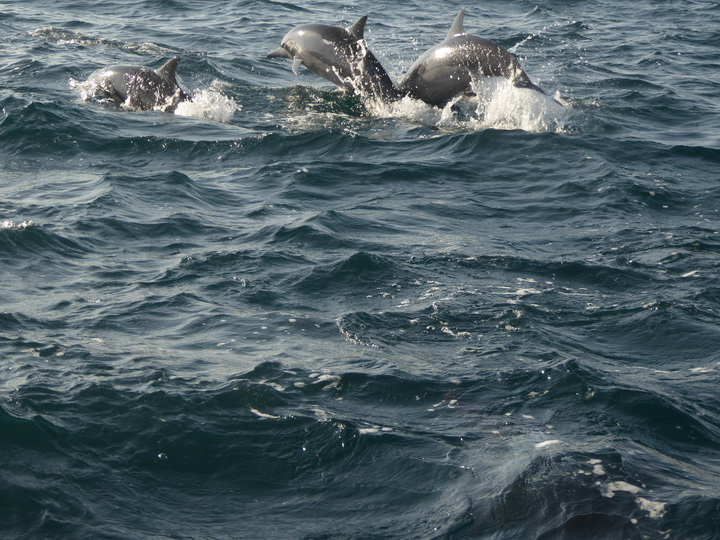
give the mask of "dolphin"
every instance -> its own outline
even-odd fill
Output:
[[[174,57],[157,70],[143,66],[114,66],[101,69],[93,73],[89,80],[97,84],[99,89],[117,103],[138,110],[160,109],[166,112],[173,112],[179,103],[192,99],[180,87],[176,78],[176,73],[180,58]]]
[[[515,56],[502,47],[486,39],[467,34],[463,22],[465,11],[463,7],[459,12],[445,40],[427,51],[419,57],[400,81],[398,88],[400,93],[436,106],[443,106],[456,96],[463,93],[471,93],[471,82],[479,76],[492,77],[500,76],[509,79],[515,87],[532,89],[544,94],[544,91],[532,83]]]
[[[291,30],[283,37],[280,47],[267,55],[268,58],[288,58],[293,60],[293,72],[298,75],[300,63],[305,65],[309,70],[346,90],[353,91],[364,97],[386,101],[398,98],[398,92],[391,78],[368,47],[363,35],[367,18],[367,14],[347,28],[336,27],[322,24],[306,24],[298,26]]]

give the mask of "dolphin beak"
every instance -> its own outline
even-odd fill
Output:
[[[290,59],[294,57],[287,50],[282,47],[279,47],[279,48],[267,54],[267,58],[286,58]]]

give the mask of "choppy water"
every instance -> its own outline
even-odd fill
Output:
[[[720,76],[720,5],[709,1],[482,2],[478,4],[397,2],[153,1],[1,1],[0,8],[0,536],[7,538],[715,538],[720,537],[720,220]],[[292,26],[310,22],[348,25],[367,12],[369,45],[395,78],[423,51],[443,39],[457,11],[464,5],[466,29],[513,50],[532,79],[567,107],[550,107],[500,83],[462,111],[441,110],[408,101],[382,108],[345,95],[307,71],[293,76],[289,62],[264,58]],[[172,55],[182,56],[179,75],[196,100],[173,113],[130,111],[84,98],[83,82],[96,68],[116,64],[160,65]]]

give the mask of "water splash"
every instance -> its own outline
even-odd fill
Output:
[[[473,96],[460,95],[442,108],[435,107],[418,100],[407,97],[395,102],[386,103],[375,100],[365,100],[365,105],[371,115],[381,117],[397,117],[445,131],[477,131],[486,129],[521,130],[532,132],[566,132],[565,125],[571,108],[563,105],[559,96],[554,98],[533,90],[517,88],[506,78],[482,78],[472,83]]]
[[[569,108],[563,106],[560,101],[537,91],[514,87],[509,80],[498,78],[484,78],[473,82],[473,90],[476,95],[477,103],[475,107],[475,116],[469,119],[470,125],[476,125],[478,129],[489,128],[513,130],[518,129],[534,132],[563,132]]]
[[[98,82],[92,78],[82,81],[70,78],[69,83],[70,88],[77,92],[83,101],[91,101],[103,104],[107,104],[114,103],[114,100],[109,97]]]
[[[174,114],[181,116],[191,117],[223,123],[227,123],[231,121],[236,111],[241,110],[241,106],[236,103],[234,99],[223,94],[219,87],[219,83],[215,82],[209,88],[196,91],[193,95],[192,100],[179,103]]]
[[[192,95],[192,100],[178,103],[174,112],[176,115],[195,118],[223,123],[227,123],[231,121],[236,111],[240,110],[241,106],[236,103],[234,99],[223,94],[220,83],[215,81],[208,88],[196,90]],[[107,105],[116,103],[107,90],[96,78],[91,77],[84,81],[70,80],[70,87],[78,93],[82,100]],[[167,111],[168,106],[174,103],[175,96],[170,96],[167,102],[157,106],[153,110],[162,111]],[[127,101],[119,106],[126,110],[138,110]]]

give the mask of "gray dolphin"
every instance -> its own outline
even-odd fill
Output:
[[[502,47],[488,40],[467,34],[463,22],[465,10],[461,9],[444,41],[428,50],[416,60],[400,82],[399,89],[401,93],[432,105],[443,106],[458,94],[471,92],[471,81],[481,75],[488,77],[500,76],[509,79],[515,87],[532,89],[544,94],[543,90],[531,82],[515,56]]]
[[[134,109],[143,110],[160,109],[166,112],[173,112],[180,102],[190,100],[190,96],[181,89],[176,78],[176,73],[180,57],[174,57],[157,70],[143,66],[114,66],[101,69],[95,72],[90,76],[90,80],[98,85],[100,90],[118,104],[124,104]]]
[[[397,99],[398,94],[393,81],[377,59],[369,49],[364,39],[364,32],[367,16],[363,16],[351,26],[344,28],[320,24],[307,24],[298,26],[287,33],[281,41],[281,46],[267,55],[268,58],[286,58],[293,59],[293,72],[297,74],[301,63],[305,65],[310,71],[347,90],[354,91],[364,97],[386,100]]]

